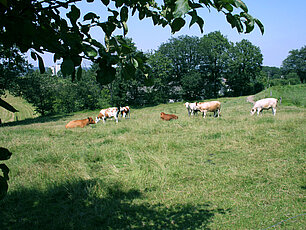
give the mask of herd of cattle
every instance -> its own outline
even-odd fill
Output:
[[[106,118],[114,118],[117,124],[118,122],[118,118],[121,113],[121,117],[128,118],[130,117],[130,106],[120,107],[121,108],[113,107],[101,110],[95,120],[90,117],[86,118],[88,119],[70,121],[65,127],[67,128],[84,127],[90,124],[95,124],[102,120],[105,124]],[[192,103],[186,102],[185,105],[187,109],[189,116],[197,114],[199,112],[203,113],[203,118],[207,117],[206,116],[207,112],[213,112],[215,117],[221,117],[221,101],[211,101],[209,102],[198,102]],[[254,105],[251,110],[251,115],[254,115],[257,111],[257,115],[262,114],[262,111],[265,110],[272,109],[272,113],[275,117],[277,104],[278,100],[274,98],[265,98],[254,102]],[[174,119],[178,119],[178,116],[174,114],[166,114],[163,112],[161,112],[160,116],[162,120],[168,121]]]

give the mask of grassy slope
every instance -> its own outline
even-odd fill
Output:
[[[12,95],[8,94],[7,95],[5,98],[1,98],[10,104],[20,112],[13,113],[1,107],[0,108],[0,117],[3,123],[5,123],[15,121],[22,120],[30,118],[34,118],[38,116],[39,115],[35,113],[33,106],[28,103],[24,100],[18,97],[13,97]]]
[[[64,126],[68,121],[97,115],[98,111],[78,113],[70,117],[57,118],[26,125],[17,125],[0,128],[0,145],[9,148],[14,154],[6,163],[11,170],[8,196],[0,204],[0,229],[46,229],[194,229],[264,229],[285,220],[276,229],[302,229],[305,224],[305,215],[299,215],[305,212],[305,118],[306,108],[286,105],[279,106],[276,117],[272,116],[271,111],[266,111],[262,117],[252,117],[248,114],[251,107],[244,96],[239,98],[222,98],[222,118],[218,119],[210,117],[204,120],[201,116],[189,118],[182,103],[162,105],[132,111],[131,119],[121,120],[117,125],[113,120],[79,129],[66,130]],[[178,114],[179,120],[165,122],[160,120],[159,115],[161,111]]]

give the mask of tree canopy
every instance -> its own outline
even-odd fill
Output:
[[[293,72],[295,72],[298,76],[300,79],[301,83],[305,83],[306,79],[306,46],[305,46],[298,50],[296,49],[290,51],[288,57],[283,61],[282,65],[282,69],[284,73]]]
[[[264,28],[261,22],[249,14],[248,9],[244,2],[239,0],[165,0],[160,5],[154,0],[137,1],[133,0],[101,0],[101,7],[107,8],[108,16],[105,21],[94,12],[83,12],[85,17],[81,18],[81,12],[76,3],[81,0],[70,0],[66,1],[56,0],[0,0],[0,12],[1,16],[0,27],[0,43],[6,48],[17,46],[23,53],[31,49],[31,57],[38,62],[41,72],[45,72],[44,63],[40,55],[46,51],[54,54],[54,61],[62,59],[61,70],[64,75],[72,76],[72,79],[80,78],[82,73],[81,62],[84,58],[98,64],[97,79],[101,84],[106,84],[114,80],[117,66],[120,66],[123,79],[132,78],[137,69],[146,74],[145,56],[140,52],[135,52],[123,38],[128,32],[127,22],[129,17],[138,14],[139,20],[146,18],[152,19],[154,25],[165,27],[170,25],[172,33],[179,31],[188,21],[186,15],[190,17],[189,27],[196,24],[203,33],[204,19],[197,13],[201,8],[215,9],[226,16],[227,22],[240,33],[250,33],[256,24],[263,34]],[[104,37],[104,42],[99,42],[96,38],[92,37],[90,31],[95,27],[100,27]],[[118,36],[112,33],[117,29],[122,30],[122,35]],[[66,17],[61,15],[62,8],[68,10]],[[95,0],[87,0],[88,5]]]

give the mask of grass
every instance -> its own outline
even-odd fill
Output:
[[[265,111],[262,116],[250,116],[251,104],[246,102],[245,96],[237,98],[221,98],[222,106],[222,117],[218,119],[211,116],[204,119],[199,116],[189,117],[183,103],[164,104],[158,106],[132,110],[131,119],[121,119],[117,125],[114,120],[77,129],[66,130],[64,126],[68,121],[97,115],[99,111],[82,112],[46,120],[35,118],[26,123],[16,122],[0,128],[0,145],[13,152],[11,159],[5,162],[10,169],[9,193],[5,199],[0,202],[0,229],[264,229],[276,225],[273,229],[304,229],[305,223],[305,136],[306,108],[283,104],[278,107],[277,115],[273,117],[271,111]],[[160,120],[159,115],[162,111],[166,113],[175,113],[180,119],[168,122]]]
[[[4,122],[10,122],[14,121],[23,120],[30,118],[34,118],[40,116],[34,110],[33,106],[28,103],[24,100],[19,97],[13,97],[12,95],[8,94],[4,97],[2,99],[12,105],[14,105],[12,106],[20,112],[13,113],[1,107],[0,108],[0,117],[3,123]]]

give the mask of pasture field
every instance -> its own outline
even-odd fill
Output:
[[[305,205],[305,153],[306,107],[282,104],[273,118],[271,110],[263,112],[263,116],[250,116],[251,103],[246,102],[246,96],[237,98],[221,98],[222,106],[222,118],[208,117],[204,119],[200,116],[188,117],[186,109],[182,102],[132,110],[130,119],[120,119],[117,125],[113,119],[83,128],[65,130],[65,125],[71,120],[97,116],[99,111],[89,111],[62,116],[43,118],[34,118],[24,123],[15,122],[8,126],[0,127],[0,145],[9,149],[13,153],[12,158],[5,162],[10,169],[9,191],[5,199],[0,202],[0,229],[170,229],[305,229],[306,224]],[[160,112],[177,114],[179,118],[168,122],[160,119]]]
[[[33,106],[24,100],[19,97],[13,97],[12,95],[8,94],[4,97],[2,99],[13,106],[13,107],[19,111],[20,112],[13,113],[1,107],[0,108],[0,119],[1,119],[3,123],[23,120],[38,117],[39,115],[34,110]]]

